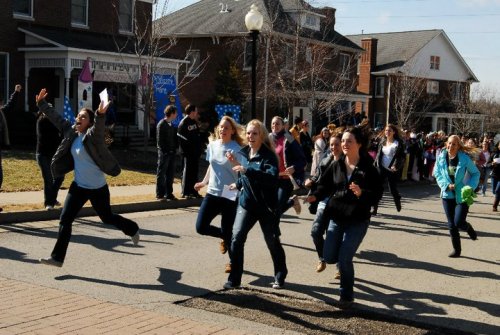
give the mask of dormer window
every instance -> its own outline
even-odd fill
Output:
[[[73,26],[87,26],[88,22],[87,20],[88,16],[88,0],[72,0],[71,7],[71,22]]]
[[[33,13],[33,0],[14,0],[13,3],[13,12],[15,16],[30,17],[32,17]]]
[[[438,56],[430,56],[430,69],[433,70],[439,70],[440,68],[440,57]]]
[[[310,13],[306,13],[302,15],[302,26],[307,28],[315,30],[319,30],[320,28],[320,18],[316,15]]]

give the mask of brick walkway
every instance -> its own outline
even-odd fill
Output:
[[[80,295],[0,277],[0,294],[1,298],[0,311],[0,334],[45,334],[49,335],[64,334],[184,334],[196,334],[239,335],[243,333],[215,325],[206,324],[183,318],[174,317],[90,298]]]

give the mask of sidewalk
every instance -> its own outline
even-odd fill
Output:
[[[81,295],[0,277],[0,292],[2,296],[2,303],[0,307],[0,334],[45,334],[49,335],[64,334],[202,334],[235,335],[246,334],[218,325],[198,322],[185,318],[175,317],[91,298]]]
[[[174,193],[180,201],[159,201],[155,199],[155,185],[122,186],[110,187],[112,210],[116,213],[125,213],[146,211],[197,206],[201,205],[201,199],[187,199],[179,198],[181,196],[181,187],[180,183],[174,183],[173,187]],[[19,222],[54,220],[59,218],[61,212],[61,208],[57,208],[49,211],[44,209],[38,210],[11,212],[5,211],[0,213],[0,224],[14,223]],[[0,205],[19,204],[39,204],[43,203],[43,191],[32,191],[28,192],[2,192],[0,196]],[[135,202],[120,204],[114,204],[114,197],[132,197],[134,196],[141,198],[147,196],[152,199],[148,201]],[[96,216],[95,212],[88,204],[79,212],[78,217]],[[58,200],[63,204],[69,190],[65,189],[59,191]]]

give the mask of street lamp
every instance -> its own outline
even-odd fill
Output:
[[[251,87],[252,100],[251,105],[251,115],[252,119],[256,119],[256,81],[257,47],[256,47],[258,35],[262,27],[263,23],[263,17],[258,8],[255,4],[251,4],[250,10],[245,17],[245,24],[250,33],[252,40],[252,67],[251,80],[252,78]]]

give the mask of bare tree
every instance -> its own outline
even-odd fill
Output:
[[[480,85],[474,85],[471,90],[471,101],[472,109],[477,112],[481,114],[486,116],[487,121],[484,125],[484,131],[498,133],[500,128],[500,92],[496,89],[492,87],[487,87]]]

